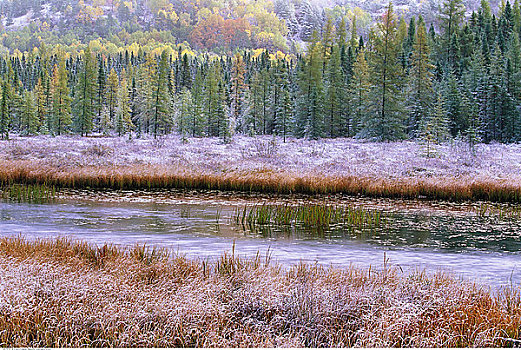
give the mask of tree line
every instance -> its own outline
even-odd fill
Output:
[[[381,19],[365,37],[358,36],[355,19],[351,22],[327,20],[320,33],[314,31],[305,53],[298,55],[271,54],[266,50],[251,50],[225,56],[201,54],[195,56],[166,49],[159,55],[123,52],[113,55],[94,55],[88,47],[76,55],[65,54],[57,47],[51,50],[42,45],[36,54],[14,55],[0,59],[0,135],[4,140],[13,132],[23,135],[46,134],[57,135],[76,133],[84,136],[94,133],[125,135],[139,137],[147,133],[156,137],[174,132],[186,137],[221,137],[226,143],[236,132],[251,135],[266,134],[312,138],[356,137],[384,141],[407,139],[421,139],[431,144],[458,137],[464,138],[471,144],[482,141],[515,142],[521,140],[521,43],[521,14],[519,2],[507,2],[494,15],[487,1],[483,0],[479,10],[466,17],[462,0],[446,0],[440,8],[438,31],[432,23],[428,28],[421,16],[408,22],[396,16],[390,3]]]

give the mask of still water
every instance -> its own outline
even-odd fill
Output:
[[[246,257],[269,252],[274,260],[284,265],[305,262],[337,266],[382,267],[385,255],[391,265],[396,265],[406,272],[424,269],[430,272],[441,270],[450,272],[459,277],[495,287],[510,285],[521,286],[521,218],[493,215],[479,216],[471,206],[430,202],[413,202],[343,198],[334,198],[335,205],[360,206],[382,210],[387,222],[374,231],[354,233],[339,227],[320,231],[299,227],[267,227],[252,231],[237,225],[232,218],[237,209],[249,204],[281,202],[309,202],[318,199],[306,198],[277,198],[205,194],[162,193],[116,193],[67,195],[51,203],[39,204],[2,201],[0,205],[0,234],[7,236],[20,234],[27,238],[43,238],[66,236],[98,244],[111,243],[122,245],[144,244],[166,247],[189,257],[213,259],[232,249],[233,244],[238,255]]]

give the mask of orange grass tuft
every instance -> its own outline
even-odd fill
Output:
[[[408,276],[386,265],[382,270],[331,269],[316,265],[299,264],[286,270],[269,263],[269,259],[241,259],[233,252],[214,262],[191,260],[165,252],[139,246],[124,248],[107,245],[98,247],[66,239],[28,241],[20,237],[0,238],[0,347],[265,347],[283,346],[302,347],[342,347],[351,346],[374,347],[449,347],[516,346],[521,342],[521,298],[518,290],[510,289],[495,293],[441,274],[430,276],[420,272]]]
[[[29,161],[0,161],[0,185],[21,184],[44,184],[57,187],[81,189],[89,188],[96,189],[120,189],[131,190],[165,188],[258,192],[269,193],[333,194],[338,193],[376,197],[399,198],[420,198],[457,201],[476,200],[521,203],[521,185],[510,181],[493,179],[476,181],[471,178],[425,178],[379,179],[353,176],[341,177],[310,175],[298,175],[287,172],[255,172],[235,171],[219,173],[199,171],[187,168],[162,166],[163,165],[142,165],[111,167],[107,166],[101,167],[88,166],[62,169]]]

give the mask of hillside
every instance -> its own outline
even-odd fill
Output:
[[[195,50],[223,52],[239,48],[262,48],[287,52],[297,52],[310,37],[313,30],[320,30],[328,17],[338,24],[343,17],[350,31],[353,18],[356,18],[357,34],[366,35],[373,22],[380,18],[387,4],[387,0],[328,0],[324,1],[290,0],[227,0],[223,1],[207,0],[133,0],[127,1],[111,0],[0,0],[1,34],[0,49],[28,51],[42,42],[52,45],[57,44],[73,46],[99,39],[119,47],[123,44],[159,42],[185,43]],[[428,25],[436,22],[440,0],[399,0],[394,3],[397,15],[407,18],[421,14]],[[478,8],[480,1],[474,0],[466,3],[467,13]],[[491,8],[497,8],[497,1],[492,1]]]

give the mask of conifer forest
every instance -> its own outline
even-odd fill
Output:
[[[83,45],[40,42],[23,52],[7,48],[0,61],[1,88],[0,109],[0,133],[5,140],[11,132],[23,135],[47,134],[54,135],[72,134],[85,135],[94,134],[140,136],[146,134],[156,137],[171,133],[195,137],[219,137],[227,142],[234,134],[291,136],[310,139],[348,137],[385,141],[408,139],[418,139],[436,143],[462,137],[470,142],[518,142],[521,138],[521,12],[519,3],[505,2],[494,14],[486,0],[470,16],[462,0],[444,0],[433,22],[427,24],[422,16],[399,16],[389,2],[381,16],[362,34],[357,31],[357,15],[323,14],[323,21],[315,26],[299,50],[273,44],[254,46],[253,40],[247,40],[248,28],[234,27],[210,44],[210,34],[196,32],[202,28],[196,27],[191,34],[194,50],[186,41],[180,44],[167,40],[159,40],[154,46],[92,40]],[[156,25],[165,15],[164,10],[157,10]],[[286,21],[280,20],[276,25],[283,26]],[[5,42],[12,34],[4,34]]]
[[[416,348],[521,347],[521,0],[0,0],[0,347],[15,348],[360,348]]]

